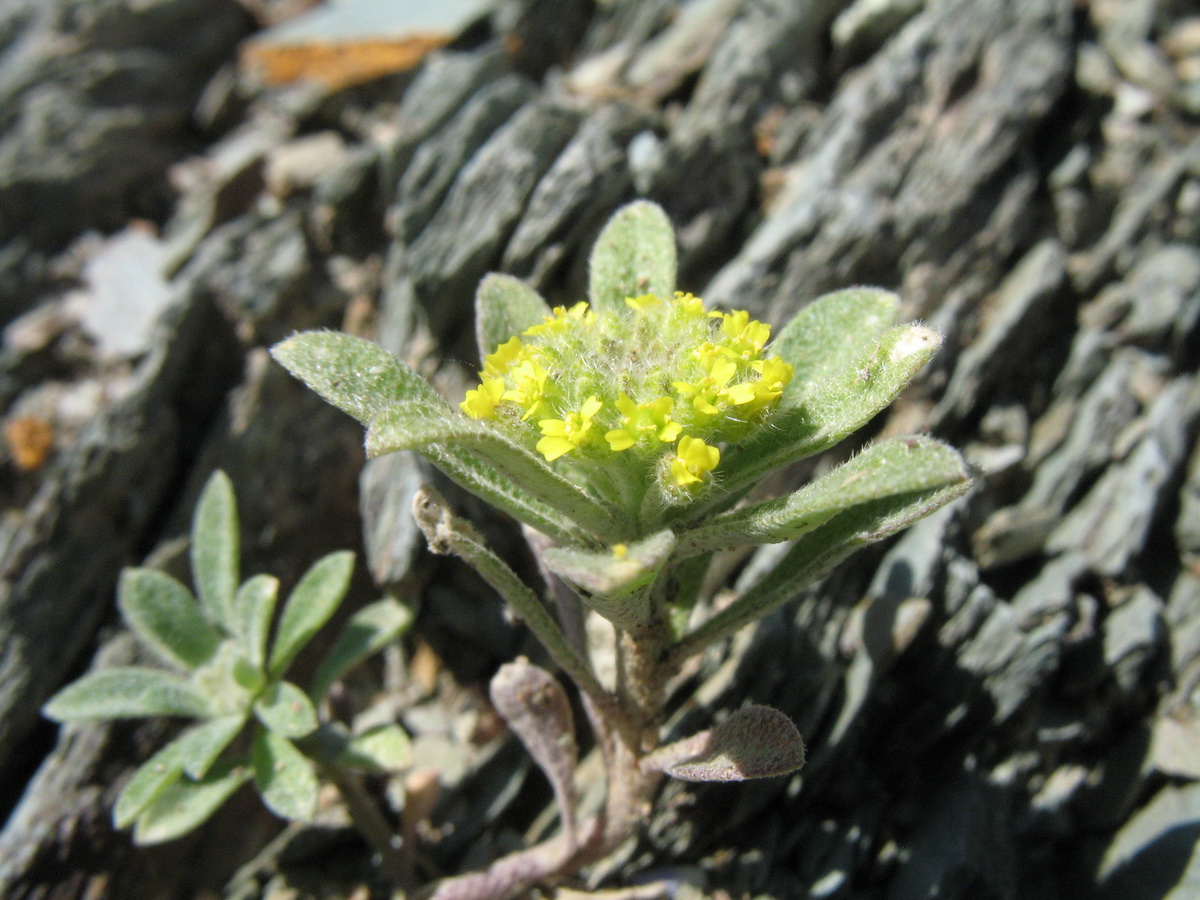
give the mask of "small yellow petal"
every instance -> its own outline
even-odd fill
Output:
[[[553,461],[575,449],[576,445],[565,437],[547,436],[538,441],[536,448],[548,461]]]
[[[615,452],[620,452],[633,446],[637,442],[634,436],[628,429],[616,429],[606,433],[605,438],[609,445],[611,450]]]

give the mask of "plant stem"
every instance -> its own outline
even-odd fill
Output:
[[[384,873],[395,883],[403,885],[407,868],[400,846],[400,839],[356,776],[337,764],[316,760],[323,775],[338,788],[354,826],[380,856]]]

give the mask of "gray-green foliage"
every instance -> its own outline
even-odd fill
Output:
[[[311,566],[284,603],[270,641],[280,583],[269,575],[257,575],[239,583],[239,527],[234,490],[227,476],[217,471],[205,486],[193,519],[191,554],[195,592],[159,570],[128,568],[119,580],[118,603],[122,618],[138,639],[167,668],[123,667],[94,672],[63,688],[44,706],[45,715],[60,722],[152,716],[182,717],[197,720],[137,769],[118,797],[113,813],[116,827],[133,826],[136,843],[151,844],[173,839],[203,823],[240,785],[252,780],[267,806],[283,818],[308,821],[316,811],[319,763],[371,771],[392,771],[408,764],[408,739],[395,725],[353,736],[336,723],[323,722],[317,708],[333,684],[351,667],[404,632],[412,619],[407,609],[393,599],[383,599],[354,613],[320,666],[309,692],[285,678],[293,662],[337,609],[347,593],[354,562],[351,552],[332,553]]]

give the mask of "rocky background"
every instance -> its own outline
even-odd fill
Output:
[[[304,0],[7,0],[0,7],[0,378],[5,437],[0,464],[0,894],[3,898],[384,897],[362,845],[331,808],[321,826],[283,831],[247,792],[198,834],[160,849],[134,850],[107,818],[116,787],[164,738],[162,723],[56,729],[38,717],[42,701],[89,666],[131,658],[112,605],[119,568],[147,561],[183,573],[183,535],[198,489],[215,466],[230,471],[241,499],[246,572],[271,571],[289,583],[323,551],[354,546],[363,562],[353,604],[390,592],[420,611],[411,637],[346,689],[345,707],[396,715],[414,737],[417,761],[409,796],[438,783],[421,853],[429,872],[460,872],[550,827],[547,787],[486,705],[485,682],[500,662],[533,649],[480,582],[454,562],[427,557],[406,513],[412,488],[431,473],[402,454],[363,464],[360,429],[271,364],[265,347],[296,329],[333,326],[376,338],[455,394],[473,373],[470,306],[475,283],[490,269],[522,275],[559,303],[580,297],[590,241],[617,205],[641,195],[662,203],[680,231],[682,287],[777,323],[824,291],[857,283],[888,286],[947,337],[945,349],[899,404],[861,436],[927,430],[965,449],[982,474],[974,494],[886,546],[862,552],[820,586],[705,659],[678,687],[674,729],[681,735],[750,700],[786,710],[810,743],[810,763],[798,777],[740,786],[667,785],[643,839],[592,876],[606,888],[668,877],[673,887],[636,896],[1173,900],[1200,895],[1200,384],[1200,10],[1183,0],[505,0],[477,21],[459,3],[444,6],[448,46],[365,76],[346,74],[349,50],[300,83],[259,71],[279,41],[267,27],[304,13]],[[515,528],[459,497],[507,557],[528,568]],[[730,572],[749,579],[774,557],[766,551]],[[373,786],[397,804],[401,786]]]

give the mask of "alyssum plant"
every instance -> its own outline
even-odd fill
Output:
[[[882,440],[796,492],[772,499],[749,499],[752,488],[769,472],[832,447],[884,409],[938,349],[937,333],[917,325],[893,326],[899,302],[884,290],[851,289],[811,302],[770,341],[770,328],[741,312],[707,311],[698,298],[675,291],[675,236],[661,208],[641,201],[619,211],[600,236],[591,258],[588,302],[551,309],[535,291],[513,277],[491,275],[477,294],[477,337],[483,366],[478,383],[455,408],[422,379],[373,342],[329,331],[298,334],[273,348],[274,358],[325,398],[363,423],[370,456],[410,449],[423,454],[452,480],[520,521],[549,586],[546,598],[524,583],[434,491],[425,488],[415,500],[415,514],[434,552],[457,555],[477,570],[544,644],[552,660],[578,687],[607,769],[607,798],[601,811],[581,821],[573,783],[576,753],[570,705],[558,679],[524,660],[503,666],[491,684],[493,703],[550,779],[560,809],[561,831],[546,842],[497,860],[486,871],[444,879],[420,893],[441,900],[498,900],[602,858],[630,837],[663,777],[725,781],[785,774],[803,765],[803,743],[789,719],[768,707],[747,706],[707,731],[665,746],[659,744],[667,687],[685,660],[779,606],[857,547],[891,535],[967,491],[970,475],[957,451],[922,436]],[[792,542],[773,571],[717,610],[698,595],[716,552],[776,542]],[[581,622],[589,609],[615,626],[619,667],[615,685],[601,684],[590,658]]]
[[[252,780],[268,808],[285,819],[311,821],[317,809],[320,776],[338,786],[355,823],[380,852],[388,869],[397,876],[404,867],[388,825],[359,783],[357,773],[391,773],[406,767],[411,757],[408,737],[396,724],[386,723],[354,732],[327,716],[324,701],[331,688],[349,669],[399,637],[411,623],[411,612],[391,597],[365,606],[352,615],[316,670],[307,692],[285,677],[293,663],[337,609],[347,593],[354,564],[351,552],[332,553],[315,563],[299,581],[276,616],[279,581],[265,573],[240,581],[239,524],[233,486],[224,472],[212,475],[197,504],[191,533],[190,556],[196,594],[168,574],[150,568],[126,568],[119,582],[118,603],[123,621],[163,667],[129,666],[102,669],[84,676],[52,696],[43,713],[58,722],[145,717],[178,717],[199,719],[138,768],[118,796],[112,816],[118,829],[133,825],[135,844],[157,844],[184,835],[206,821],[242,784]]]

